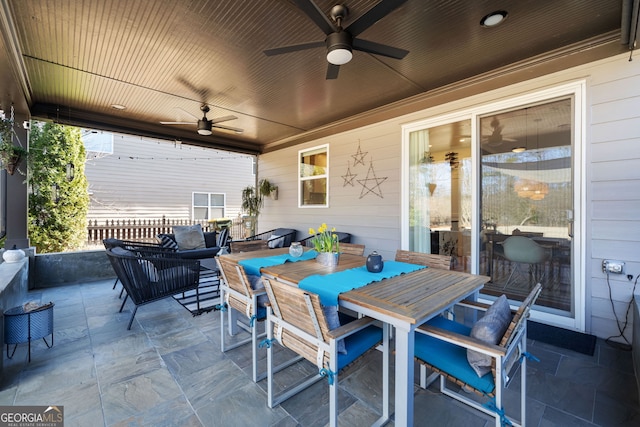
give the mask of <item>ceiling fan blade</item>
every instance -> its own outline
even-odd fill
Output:
[[[318,42],[313,42],[294,45],[280,47],[278,48],[268,49],[263,51],[265,55],[270,56],[299,51],[313,48],[322,47],[326,46],[324,41],[320,41]]]
[[[326,80],[337,79],[339,72],[340,66],[329,63],[328,63],[326,75]]]
[[[327,36],[332,33],[338,31],[337,26],[332,22],[328,16],[324,14],[320,8],[311,0],[294,0],[296,4]]]
[[[216,118],[209,120],[212,124],[220,123],[221,122],[233,120],[237,119],[237,117],[232,115],[229,115],[227,116]]]
[[[220,129],[232,131],[236,133],[240,133],[244,132],[244,130],[240,128],[238,128],[222,125],[214,124],[211,126],[215,129]]]
[[[379,20],[407,1],[405,0],[383,0],[362,15],[352,23],[345,29],[354,37],[355,37],[367,29]]]
[[[183,112],[189,116],[194,118],[196,121],[200,119],[194,115],[186,110],[180,107],[174,107],[177,109]]]
[[[195,122],[169,122],[161,121],[160,124],[167,125],[189,125],[198,124]]]
[[[403,59],[409,52],[409,51],[378,43],[360,39],[353,39],[353,49],[365,52],[384,56],[396,59]]]

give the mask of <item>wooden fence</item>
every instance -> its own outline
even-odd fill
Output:
[[[212,225],[205,220],[200,221],[173,219],[168,219],[164,217],[161,219],[132,219],[104,220],[101,225],[98,220],[89,220],[88,224],[87,243],[89,246],[102,245],[102,240],[108,238],[113,238],[125,240],[132,240],[150,242],[157,242],[156,235],[162,233],[173,233],[173,226],[177,226],[201,224],[204,231],[213,231]],[[231,232],[232,239],[239,239],[244,237],[244,230],[241,218],[232,219]]]

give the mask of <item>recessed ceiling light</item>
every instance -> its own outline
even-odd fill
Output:
[[[524,147],[516,147],[512,149],[512,152],[515,153],[520,153],[526,151],[526,148]]]
[[[118,110],[122,110],[126,109],[126,106],[119,104],[112,104],[111,107]]]
[[[508,14],[506,11],[500,10],[501,11],[496,11],[489,14],[483,17],[480,22],[480,25],[487,28],[494,27],[500,24],[507,18]]]

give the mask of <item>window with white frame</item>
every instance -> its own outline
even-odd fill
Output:
[[[193,220],[208,220],[218,218],[223,218],[225,214],[225,195],[220,193],[211,193],[193,192],[192,203]]]
[[[298,151],[299,171],[299,207],[328,207],[328,184],[329,162],[328,144],[323,146]]]

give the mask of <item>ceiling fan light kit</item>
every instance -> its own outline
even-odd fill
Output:
[[[341,32],[333,33],[327,36],[326,41],[327,49],[327,53],[326,57],[328,62],[334,65],[343,65],[349,62],[352,58],[352,38],[349,33],[342,31]]]
[[[211,127],[210,123],[206,122],[207,121],[200,120],[198,124],[198,131],[197,129],[198,134],[203,135],[210,135],[212,134]]]

